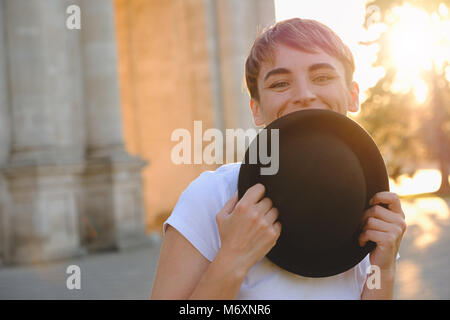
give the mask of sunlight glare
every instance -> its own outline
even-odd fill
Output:
[[[409,5],[405,5],[401,7],[395,7],[388,19],[393,22],[393,25],[389,40],[392,57],[392,62],[398,71],[392,87],[392,92],[401,92],[405,93],[413,89],[418,103],[423,103],[426,99],[428,88],[421,76],[421,71],[426,70],[430,70],[434,67],[438,70],[442,69],[446,61],[449,61],[450,53],[449,49],[450,47],[449,42],[450,25],[448,20],[442,20],[437,13],[431,15],[421,9],[413,7]],[[441,6],[439,10],[442,17],[447,15],[446,7]]]
[[[441,175],[439,171],[434,169],[421,169],[416,172],[411,178],[406,175],[400,176],[396,184],[391,178],[390,181],[390,190],[395,193],[401,196],[424,193],[433,192],[437,191],[439,189],[441,181]]]
[[[398,70],[391,89],[393,93],[398,92],[406,93],[413,89],[418,104],[423,104],[426,100],[429,90],[425,80],[421,78],[421,71],[430,70],[434,67],[441,72],[450,58],[450,21],[447,6],[442,3],[437,12],[430,15],[425,11],[410,5],[396,6],[386,20],[392,22],[389,40],[393,66]],[[373,86],[385,74],[372,66],[377,50],[376,45],[365,46],[357,43],[362,39],[376,39],[382,32],[387,31],[387,24],[380,21],[370,25],[368,31],[362,27],[365,13],[364,1],[354,0],[348,1],[346,11],[339,15],[334,14],[341,6],[340,2],[323,0],[318,0],[313,3],[287,0],[275,0],[276,21],[299,16],[297,17],[316,19],[329,26],[339,34],[354,54],[356,67],[354,77],[360,86],[360,102],[363,103],[367,97],[365,93],[367,89]],[[449,71],[446,78],[450,78]]]
[[[447,6],[443,3],[440,3],[439,7],[438,11],[439,9],[439,14],[444,17],[447,17],[448,15],[448,10]]]
[[[450,82],[450,66],[447,66],[445,70],[445,74],[446,80]]]

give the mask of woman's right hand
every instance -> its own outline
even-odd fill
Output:
[[[250,268],[265,256],[275,244],[281,233],[281,223],[277,221],[278,215],[278,210],[274,207],[272,202],[268,197],[264,197],[265,191],[265,187],[259,183],[248,189],[242,198],[238,202],[238,196],[237,192],[225,205],[216,217],[221,243],[221,247],[218,253],[223,258],[242,270],[246,274]]]

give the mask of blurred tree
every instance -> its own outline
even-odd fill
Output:
[[[362,107],[357,119],[369,132],[379,146],[385,158],[389,174],[395,180],[402,174],[413,175],[419,163],[429,159],[438,163],[442,178],[439,194],[450,194],[450,188],[448,179],[450,159],[450,68],[449,64],[450,32],[450,20],[448,12],[450,0],[369,0],[366,5],[365,29],[369,30],[373,27],[378,28],[377,37],[360,43],[378,46],[377,58],[373,67],[384,67],[385,75],[367,92],[368,96]],[[403,81],[409,81],[411,85],[398,89],[399,72],[403,72]],[[402,14],[410,14],[410,18],[404,27],[399,26]],[[409,11],[400,11],[399,8],[406,5]],[[440,26],[435,29],[426,29],[432,26]],[[423,21],[418,17],[425,17]],[[422,95],[419,100],[418,93]],[[417,70],[415,75],[412,70]]]

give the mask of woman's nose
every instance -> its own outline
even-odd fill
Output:
[[[316,96],[307,83],[302,83],[297,86],[294,91],[292,99],[292,103],[296,105],[298,105],[302,107],[308,107],[316,100]]]

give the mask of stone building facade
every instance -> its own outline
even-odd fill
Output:
[[[122,112],[126,145],[130,153],[139,155],[150,163],[143,170],[147,230],[161,231],[161,223],[170,213],[180,194],[192,180],[205,170],[212,170],[218,165],[196,164],[175,165],[171,160],[171,150],[177,143],[171,141],[171,133],[178,128],[187,128],[193,137],[195,120],[201,120],[203,132],[210,128],[219,128],[223,133],[226,128],[238,128],[247,129],[253,126],[248,95],[243,88],[244,63],[250,47],[258,32],[264,27],[275,22],[275,17],[273,0],[175,0],[165,1],[143,0],[115,0]]]
[[[244,60],[258,29],[274,22],[273,1],[266,0],[0,0],[0,261],[4,264],[33,263],[69,257],[96,250],[125,248],[147,241],[146,232],[159,229],[161,220],[169,214],[182,190],[202,171],[215,167],[203,165],[174,165],[170,160],[170,151],[174,144],[169,137],[176,128],[192,129],[194,120],[202,120],[204,128],[247,128],[252,126],[247,94],[241,87]],[[81,29],[69,29],[67,8],[72,5],[80,7]]]

